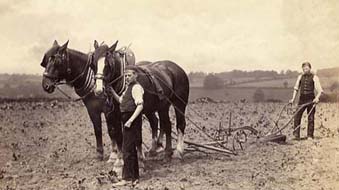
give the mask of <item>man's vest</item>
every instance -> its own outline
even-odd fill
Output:
[[[314,75],[312,74],[303,74],[300,81],[300,93],[303,95],[307,95],[314,94],[314,81],[313,79]]]
[[[121,112],[134,112],[136,108],[135,102],[132,96],[132,89],[134,85],[139,84],[137,83],[132,83],[134,84],[129,84],[122,97],[122,102],[120,104],[120,108]]]

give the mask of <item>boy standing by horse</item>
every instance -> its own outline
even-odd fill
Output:
[[[322,87],[321,87],[319,79],[315,74],[311,72],[311,64],[308,62],[304,62],[302,65],[303,72],[298,78],[295,85],[292,100],[291,98],[290,103],[293,103],[299,90],[300,92],[300,96],[298,106],[301,106],[305,104],[310,103],[317,104],[321,95],[323,91]],[[300,127],[301,119],[303,112],[307,109],[308,116],[308,120],[307,137],[313,139],[314,137],[314,121],[315,109],[315,105],[310,104],[303,107],[299,110],[294,119],[294,130],[293,134],[296,140],[300,140]],[[315,93],[316,90],[316,95]]]
[[[112,89],[112,94],[115,100],[120,103],[120,109],[122,114],[123,130],[123,143],[122,147],[123,159],[124,163],[122,175],[122,180],[114,185],[115,186],[136,185],[139,181],[139,169],[137,151],[136,147],[138,143],[141,139],[142,115],[141,113],[143,109],[143,98],[144,90],[142,86],[136,81],[137,75],[135,66],[126,67],[124,75],[127,87],[121,96],[117,95],[117,93]]]

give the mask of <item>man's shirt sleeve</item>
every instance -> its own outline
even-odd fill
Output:
[[[143,104],[144,100],[143,102],[143,98],[144,90],[142,86],[138,84],[135,84],[132,89],[132,96],[134,100],[135,104],[135,105],[139,105]]]
[[[294,90],[298,91],[299,90],[299,86],[302,75],[299,75],[295,84],[294,89]]]
[[[316,92],[318,93],[322,93],[323,91],[323,90],[320,83],[319,77],[315,75],[313,79],[314,80],[314,84]]]

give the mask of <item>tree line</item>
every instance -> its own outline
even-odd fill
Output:
[[[252,82],[264,80],[281,79],[295,77],[297,77],[300,73],[296,71],[288,70],[285,71],[283,70],[279,72],[275,71],[265,71],[259,70],[251,71],[233,70],[233,71],[217,73],[194,72],[189,73],[189,77],[190,81],[201,80],[203,81],[203,87],[212,89],[215,88],[221,88],[221,87],[233,85],[238,84],[244,82]],[[247,79],[245,80],[237,80],[239,79]],[[286,85],[285,83],[284,86]]]

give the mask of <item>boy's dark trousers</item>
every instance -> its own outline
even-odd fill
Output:
[[[311,104],[309,105],[304,107],[295,115],[294,122],[294,130],[293,134],[296,138],[300,138],[300,126],[299,126],[301,123],[302,115],[307,108],[307,114],[309,114],[308,119],[308,125],[307,132],[307,136],[313,138],[314,136],[314,124],[315,106],[312,110],[313,104]],[[309,94],[305,95],[301,94],[300,97],[298,105],[300,106],[306,103],[312,102],[314,100],[315,96],[314,94]],[[309,113],[311,110],[313,111],[310,113]]]
[[[122,149],[124,164],[123,168],[122,177],[125,180],[130,180],[134,181],[138,179],[139,179],[139,169],[137,152],[136,148],[138,143],[140,143],[141,139],[142,115],[141,117],[142,114],[138,114],[140,115],[134,120],[129,128],[124,126],[123,127],[123,140]],[[122,122],[125,124],[130,117],[132,116],[133,112],[123,112],[122,115]]]

